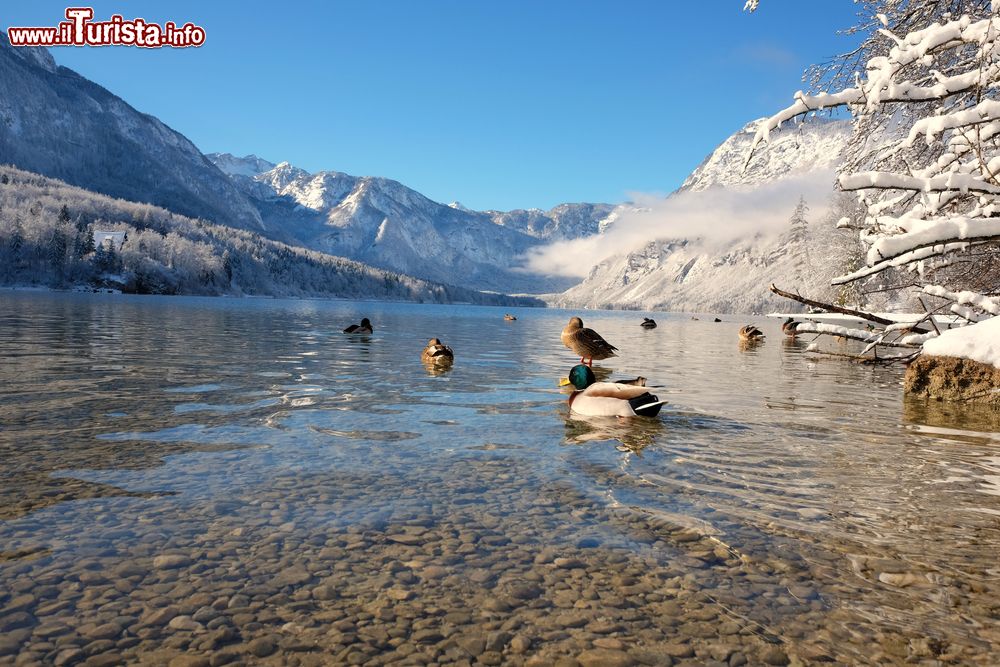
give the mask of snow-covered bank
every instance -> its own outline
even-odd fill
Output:
[[[1000,407],[1000,317],[993,318],[971,325],[942,332],[940,336],[924,342],[922,355],[908,367],[905,379],[905,391],[910,394],[941,400],[967,402]]]
[[[940,336],[924,343],[923,350],[924,354],[969,359],[1000,369],[1000,317],[994,317],[988,320],[972,325],[943,332]]]

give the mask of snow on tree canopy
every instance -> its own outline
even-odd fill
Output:
[[[760,124],[747,154],[746,165],[782,124],[820,109],[847,107],[854,119],[853,153],[840,170],[840,189],[855,192],[868,211],[858,237],[867,250],[863,266],[833,280],[834,284],[847,284],[896,268],[898,291],[909,290],[913,297],[931,297],[934,313],[947,308],[969,326],[942,334],[914,332],[906,344],[922,342],[924,352],[964,357],[995,365],[1000,361],[1000,304],[988,295],[1000,292],[1000,137],[1000,101],[994,99],[1000,86],[1000,1],[965,5],[974,15],[955,15],[938,2],[882,3],[888,13],[877,17],[881,25],[857,52],[869,55],[863,72],[849,85],[843,76],[831,76],[835,90],[794,94],[794,103]],[[908,26],[897,35],[890,27]]]

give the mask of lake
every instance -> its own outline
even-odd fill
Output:
[[[498,308],[334,301],[197,298],[1,292],[0,302],[0,664],[343,664],[712,665],[844,663],[995,664],[1000,635],[1000,427],[994,415],[902,400],[901,368],[861,366],[806,354],[807,341],[785,341],[775,320],[652,313],[660,327],[644,331],[639,313],[518,309],[513,323]],[[572,419],[557,381],[577,360],[559,341],[559,332],[574,313],[620,348],[619,357],[594,364],[615,379],[643,375],[669,403],[656,420]],[[454,368],[436,373],[420,364],[421,348],[435,336],[455,349]],[[762,346],[741,349],[736,330],[752,320],[768,334]],[[376,325],[373,336],[346,336],[339,330],[366,315]]]

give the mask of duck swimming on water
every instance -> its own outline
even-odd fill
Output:
[[[353,324],[344,329],[342,333],[348,333],[369,334],[373,333],[373,326],[368,318],[363,318],[359,324]]]
[[[597,382],[592,369],[584,364],[578,364],[569,371],[569,381],[577,389],[569,396],[568,403],[571,412],[588,416],[613,416],[626,417],[637,416],[652,417],[657,415],[666,401],[661,401],[643,386],[610,382]]]
[[[450,347],[445,345],[437,338],[431,338],[421,355],[421,359],[424,363],[442,365],[454,363],[454,355],[453,351]]]
[[[583,327],[582,319],[578,317],[572,317],[562,332],[561,340],[565,346],[581,357],[580,363],[582,364],[586,362],[588,366],[592,366],[594,360],[601,360],[616,356],[617,348],[606,341],[602,336],[592,329]]]
[[[648,329],[653,329],[657,327],[657,323],[653,319],[643,317],[643,322],[639,325],[643,328]]]
[[[763,340],[765,336],[755,325],[744,325],[739,331],[739,337],[741,341],[750,342],[758,342]]]
[[[798,334],[797,328],[799,323],[795,322],[794,318],[789,317],[782,325],[782,330],[785,335],[793,338],[797,336]]]

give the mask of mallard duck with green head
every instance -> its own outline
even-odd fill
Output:
[[[577,389],[569,396],[568,403],[571,412],[587,416],[611,416],[628,417],[635,416],[652,417],[657,415],[666,401],[661,401],[643,386],[611,382],[598,382],[591,368],[583,364],[578,364],[569,371],[568,380]]]

